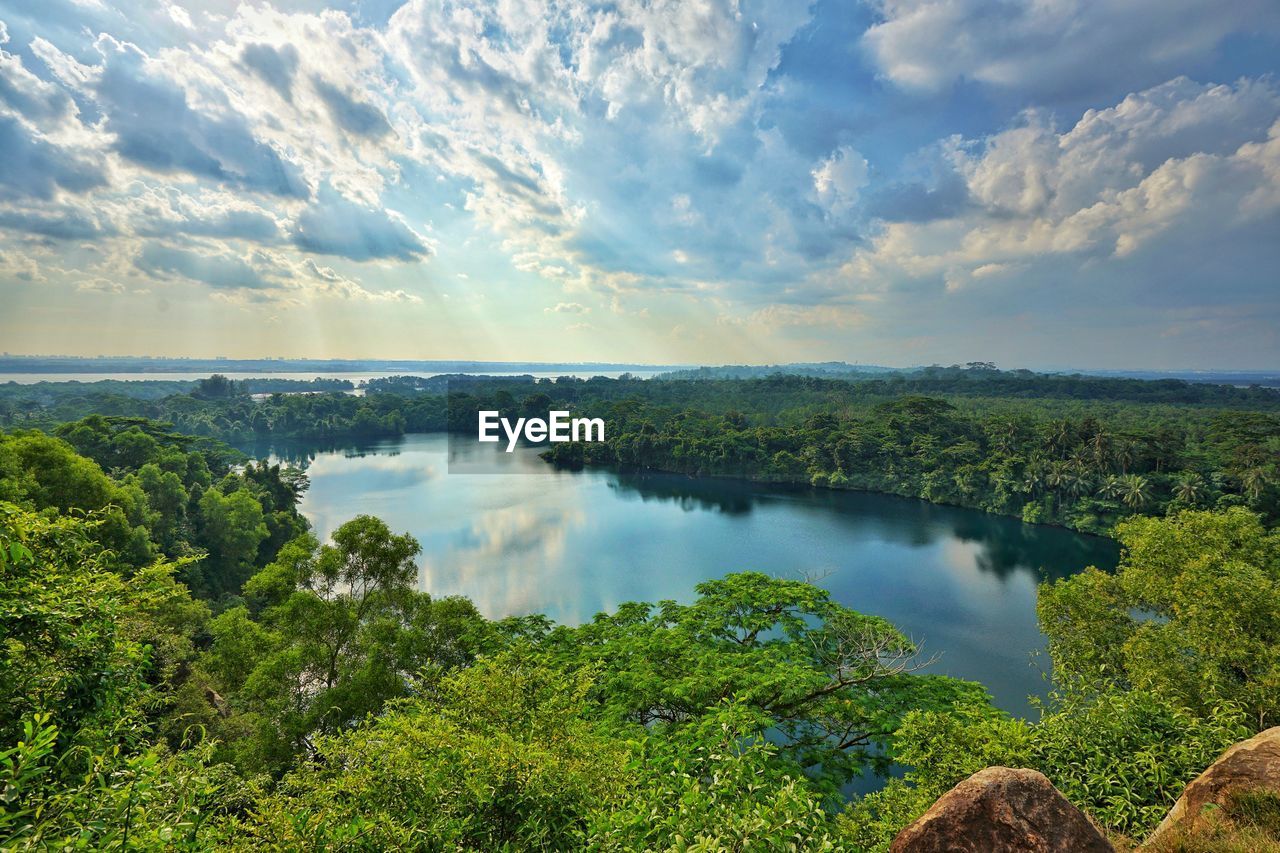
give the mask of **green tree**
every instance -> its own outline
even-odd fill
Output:
[[[318,740],[318,761],[295,769],[273,793],[256,801],[248,818],[227,822],[226,836],[266,849],[342,849],[599,850],[834,850],[832,821],[799,767],[778,759],[777,749],[759,734],[766,721],[744,706],[725,702],[689,726],[651,730],[634,723],[612,724],[593,712],[597,687],[590,670],[566,672],[546,666],[530,648],[508,651],[450,675],[429,678],[420,687],[421,697],[396,703],[387,713],[354,730]]]
[[[335,732],[408,692],[410,680],[426,668],[451,669],[470,662],[478,650],[495,641],[495,632],[467,600],[456,598],[435,598],[416,591],[418,543],[409,535],[395,535],[378,519],[361,515],[335,530],[332,544],[320,545],[310,533],[286,545],[275,560],[244,585],[248,607],[232,608],[213,622],[214,643],[205,664],[217,688],[225,692],[240,716],[228,725],[250,727],[257,733],[236,752],[239,764],[278,771],[287,767],[298,753],[312,749],[316,735]]]
[[[1258,729],[1280,722],[1280,534],[1268,533],[1254,513],[1238,508],[1223,512],[1186,511],[1168,518],[1133,518],[1118,525],[1117,535],[1125,550],[1115,576],[1093,569],[1042,588],[1038,609],[1044,631],[1048,635],[1056,679],[1069,694],[1086,694],[1113,687],[1150,691],[1204,715],[1221,702],[1238,705],[1248,713]]]
[[[1119,494],[1124,504],[1132,510],[1138,510],[1151,501],[1150,483],[1145,477],[1135,474],[1125,474],[1120,478],[1119,487]]]
[[[261,505],[248,490],[241,488],[226,494],[211,488],[203,493],[198,501],[199,521],[199,534],[198,543],[208,550],[208,558],[198,576],[192,578],[193,584],[213,595],[237,593],[252,571],[259,546],[269,535]]]
[[[1175,484],[1174,493],[1177,499],[1189,507],[1197,507],[1204,499],[1207,493],[1208,486],[1203,475],[1194,471],[1187,471],[1180,475]]]
[[[7,436],[0,435],[0,471],[10,471],[5,487],[0,493],[15,501],[36,509],[52,509],[64,513],[71,511],[96,512],[97,523],[90,529],[91,535],[113,552],[124,566],[134,567],[144,565],[154,558],[155,552],[144,524],[147,520],[147,498],[137,486],[119,484],[106,475],[96,463],[79,455],[64,441],[31,430]]]
[[[172,566],[155,565],[126,579],[96,539],[97,518],[49,518],[0,502],[0,742],[0,849],[153,849],[196,840],[202,822],[218,798],[199,754],[171,756],[151,743],[149,721],[162,705],[179,669],[195,654],[190,635],[202,624],[205,613],[172,578]]]
[[[758,573],[741,573],[697,585],[699,597],[692,605],[631,603],[580,627],[555,629],[542,644],[545,653],[558,668],[599,671],[597,694],[600,712],[611,720],[681,727],[706,715],[730,699],[760,715],[790,761],[813,769],[835,787],[867,765],[887,765],[885,752],[903,715],[913,708],[946,705],[958,697],[986,695],[978,685],[938,676],[913,675],[915,646],[884,619],[855,612],[833,602],[826,591],[806,582],[775,579]]]

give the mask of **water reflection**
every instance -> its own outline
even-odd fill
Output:
[[[668,501],[686,512],[713,512],[743,516],[762,506],[799,501],[813,511],[829,513],[840,518],[840,522],[873,537],[912,547],[927,547],[942,539],[978,545],[965,560],[1003,579],[1016,572],[1030,572],[1039,580],[1058,580],[1090,564],[1113,569],[1119,556],[1118,544],[1104,538],[1077,534],[1048,526],[1025,524],[1017,520],[890,495],[771,485],[767,487],[748,482],[703,479],[651,472],[616,472],[610,484],[623,500]]]
[[[884,616],[941,656],[933,670],[984,682],[1002,707],[1026,714],[1028,695],[1043,695],[1045,684],[1031,657],[1044,643],[1035,621],[1036,585],[1044,578],[1062,577],[1091,564],[1110,569],[1116,562],[1116,546],[1109,541],[975,512],[889,496],[799,488],[778,489],[742,482],[596,470],[557,471],[526,449],[500,458],[490,474],[451,474],[446,438],[428,435],[331,449],[275,448],[276,458],[308,458],[312,484],[301,507],[322,538],[357,513],[377,514],[396,531],[409,531],[422,542],[421,587],[435,595],[466,594],[491,618],[539,611],[560,622],[581,623],[626,601],[691,600],[697,583],[735,571],[756,570],[783,577],[814,577],[844,605]],[[502,453],[489,445],[475,453]]]

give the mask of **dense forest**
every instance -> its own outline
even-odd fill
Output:
[[[261,397],[218,377],[163,397],[110,392],[118,411],[85,411],[102,401],[77,389],[7,411],[0,464],[0,849],[885,850],[894,834],[955,783],[989,764],[1037,768],[1116,840],[1144,838],[1190,780],[1232,743],[1280,722],[1280,533],[1275,532],[1279,407],[1262,392],[1228,388],[1213,399],[1170,400],[1171,389],[1136,390],[1117,400],[1108,380],[1089,393],[1048,380],[1037,396],[1002,396],[968,376],[905,389],[812,376],[752,380],[449,381],[443,389],[406,377],[356,395],[329,392]],[[884,618],[844,608],[811,583],[742,572],[698,585],[693,602],[628,603],[581,626],[557,625],[538,615],[487,620],[470,601],[417,589],[418,542],[369,516],[353,518],[320,543],[296,508],[308,485],[305,470],[253,460],[220,438],[392,435],[407,429],[472,428],[479,407],[534,414],[561,407],[606,415],[612,431],[604,445],[560,445],[559,464],[612,464],[897,492],[1109,532],[1125,546],[1117,572],[1090,570],[1042,586],[1037,610],[1053,664],[1053,689],[1037,720],[1015,719],[995,708],[981,685],[922,672],[917,646]],[[1280,844],[1259,814],[1275,814],[1280,802],[1238,817],[1245,838]],[[848,798],[852,778],[902,767],[877,793]]]
[[[367,516],[351,520],[324,546],[306,532],[273,550],[263,502],[244,471],[170,512],[134,479],[172,451],[124,462],[130,448],[104,442],[115,476],[53,437],[65,466],[33,468],[35,435],[22,435],[4,445],[7,496],[0,509],[4,658],[0,764],[5,802],[0,833],[6,847],[356,849],[879,849],[941,791],[990,762],[1039,768],[1112,833],[1139,837],[1153,826],[1183,785],[1229,744],[1277,721],[1280,541],[1243,508],[1128,521],[1118,531],[1127,551],[1118,574],[1090,571],[1044,588],[1039,609],[1055,665],[1055,695],[1038,721],[1012,719],[993,708],[980,685],[913,672],[915,647],[883,619],[842,608],[810,584],[745,573],[702,584],[692,605],[630,603],[581,627],[555,626],[536,616],[491,623],[463,598],[437,598],[415,589],[417,543]],[[221,551],[190,590],[191,555],[142,563],[113,551],[108,510],[73,505],[58,513],[49,481],[76,477],[143,493],[155,534],[142,544],[159,554],[181,551],[194,539],[219,548],[206,495],[244,495],[237,554]],[[877,793],[845,802],[840,785],[863,768],[882,769],[890,758],[915,768]],[[254,571],[235,594],[227,592],[248,565]],[[183,531],[166,546],[162,528]]]
[[[563,444],[552,447],[547,458],[563,466],[598,464],[894,493],[1103,534],[1126,515],[1164,513],[1167,509],[1249,507],[1272,523],[1280,513],[1280,391],[1268,388],[1006,372],[979,365],[962,369],[942,368],[858,381],[783,375],[743,380],[534,379],[462,376],[394,377],[369,382],[360,395],[329,393],[323,383],[302,393],[263,395],[247,385],[215,376],[182,393],[156,397],[144,388],[132,395],[112,386],[103,392],[18,386],[0,389],[0,425],[48,428],[92,414],[158,419],[184,434],[212,437],[245,446],[257,441],[357,439],[441,430],[474,431],[479,409],[494,409],[513,416],[543,416],[553,407],[603,417],[608,425],[604,444]]]

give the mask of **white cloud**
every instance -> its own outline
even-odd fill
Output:
[[[831,213],[842,213],[851,209],[858,199],[859,191],[869,183],[869,166],[865,158],[848,146],[842,146],[812,170],[812,176],[814,189],[819,199]]]
[[[1112,265],[1164,244],[1212,246],[1238,232],[1275,223],[1280,215],[1280,91],[1273,82],[1242,81],[1234,86],[1206,86],[1179,79],[1129,96],[1111,109],[1088,111],[1072,128],[1059,133],[1037,113],[1028,114],[1021,125],[981,140],[951,140],[952,159],[975,205],[959,215],[923,223],[887,222],[868,248],[857,252],[842,274],[849,280],[894,283],[938,277],[954,291],[985,279],[1008,279],[1029,270],[1028,281],[1044,280],[1035,270],[1052,259],[1074,258],[1076,276],[1095,279],[1109,277]],[[1133,275],[1135,286],[1147,286],[1153,277],[1149,271]],[[1253,259],[1239,258],[1246,271],[1259,269]],[[1263,244],[1247,249],[1268,251]]]
[[[543,313],[553,313],[582,314],[591,312],[589,308],[578,303],[568,302],[561,302],[553,307],[545,308]]]
[[[315,204],[302,211],[293,226],[291,240],[305,252],[342,256],[357,261],[384,259],[408,261],[424,258],[432,252],[423,237],[411,228],[398,213],[379,207],[368,207],[349,201],[330,191],[322,190]]]
[[[938,91],[958,80],[970,80],[1000,88],[1049,94],[1112,93],[1119,87],[1150,84],[1167,78],[1183,63],[1208,58],[1230,33],[1280,32],[1280,6],[1270,0],[1128,0],[1124,2],[1089,2],[1082,0],[874,0],[882,20],[867,31],[862,40],[881,72],[898,86]]]

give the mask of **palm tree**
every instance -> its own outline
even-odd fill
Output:
[[[1207,488],[1207,484],[1203,476],[1197,472],[1183,472],[1178,480],[1174,491],[1177,498],[1188,505],[1195,506],[1203,499]]]
[[[1068,484],[1070,477],[1070,472],[1069,467],[1066,463],[1059,461],[1055,461],[1050,466],[1045,476],[1045,482],[1052,490],[1057,491],[1061,490]]]
[[[1139,475],[1129,474],[1120,478],[1120,495],[1123,503],[1131,509],[1138,510],[1151,500],[1150,485],[1147,479]]]
[[[1111,453],[1111,436],[1100,426],[1090,441],[1090,445],[1094,464],[1097,470],[1101,471],[1105,470],[1109,462]]]
[[[1086,464],[1073,462],[1067,476],[1067,488],[1073,497],[1079,497],[1089,491],[1092,486],[1092,480],[1089,475]]]
[[[1114,449],[1114,457],[1121,470],[1121,474],[1128,474],[1128,469],[1133,463],[1136,457],[1136,453],[1137,447],[1135,442],[1126,438],[1118,442]]]
[[[1099,493],[1102,497],[1113,499],[1119,497],[1122,493],[1123,489],[1120,478],[1114,475],[1108,475],[1102,482],[1099,487]]]
[[[1025,468],[1022,486],[1022,490],[1029,495],[1035,496],[1040,490],[1043,483],[1043,477],[1040,467],[1036,465],[1030,465]]]
[[[999,452],[1006,455],[1012,452],[1016,443],[1017,431],[1017,425],[1012,421],[1002,420],[994,424],[990,431],[992,438],[992,443]]]
[[[1270,481],[1264,468],[1258,467],[1251,467],[1243,472],[1240,478],[1242,487],[1245,493],[1249,497],[1250,501],[1256,503]]]
[[[1071,425],[1066,419],[1053,421],[1049,424],[1046,438],[1048,447],[1053,453],[1058,454],[1065,449],[1070,439],[1071,431]]]

